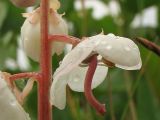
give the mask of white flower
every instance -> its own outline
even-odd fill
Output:
[[[60,109],[64,109],[65,108],[66,100],[66,85],[68,84],[71,89],[78,92],[83,92],[84,90],[84,83],[85,77],[87,70],[87,66],[86,68],[82,67],[78,67],[85,59],[94,54],[98,54],[102,56],[104,59],[113,63],[118,67],[124,69],[129,70],[133,70],[140,69],[142,64],[141,62],[140,53],[138,48],[136,44],[131,40],[127,38],[116,36],[112,34],[107,34],[109,35],[98,35],[91,37],[87,38],[80,43],[70,52],[65,56],[60,66],[56,71],[53,77],[53,83],[52,83],[50,95],[51,95],[51,100],[52,104]],[[105,78],[108,70],[108,68],[104,66],[98,66],[94,75],[93,81],[92,84],[92,88],[94,88],[101,84]]]
[[[3,120],[30,120],[29,116],[24,110],[18,102],[16,98],[9,87],[9,85],[7,83],[7,76],[6,78],[2,72],[0,72],[0,119]]]
[[[40,8],[38,8],[31,13],[24,13],[23,16],[27,18],[24,23],[21,29],[21,36],[24,50],[27,55],[31,58],[36,61],[39,61],[40,57]],[[62,15],[58,14],[57,11],[51,8],[50,7],[49,14],[49,34],[53,34],[51,35],[58,34],[64,35],[68,34],[68,30],[66,22],[63,20]],[[62,53],[65,45],[65,43],[59,42],[55,42],[53,43],[52,44],[52,56],[55,52],[58,55]],[[54,9],[58,9],[58,7]],[[56,6],[55,4],[54,7]]]

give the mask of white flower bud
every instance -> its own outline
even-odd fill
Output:
[[[36,10],[31,13],[24,13],[23,16],[27,18],[24,23],[21,29],[21,37],[23,41],[23,47],[26,54],[32,59],[36,61],[39,61],[40,57],[40,8],[37,8]],[[62,15],[58,14],[55,10],[51,9],[49,11],[49,34],[59,34],[64,35],[68,34],[68,30],[66,22],[62,19]],[[59,42],[53,42],[51,46],[52,46],[52,56],[55,52],[58,55],[62,53],[65,45],[65,43]]]
[[[6,79],[5,80],[4,76],[2,72],[0,72],[0,119],[3,120],[30,120],[29,116],[24,110],[21,106],[16,99],[16,98],[12,92],[7,84]]]

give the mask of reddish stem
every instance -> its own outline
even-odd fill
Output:
[[[93,55],[89,64],[89,66],[85,80],[84,88],[85,92],[85,95],[87,100],[100,114],[104,115],[105,111],[106,113],[105,104],[102,104],[98,101],[96,99],[93,95],[91,87],[92,83],[92,81],[97,65],[97,56],[95,55],[94,57]]]
[[[41,0],[41,58],[40,62],[41,72],[41,79],[37,82],[39,83],[38,86],[38,120],[50,120],[52,119],[52,115],[51,112],[52,108],[50,102],[49,92],[51,83],[52,68],[51,59],[51,48],[48,37],[48,9],[49,3],[48,5],[48,0]]]
[[[11,77],[9,78],[11,82],[12,82],[18,79],[27,78],[32,78],[39,79],[40,78],[40,74],[38,73],[32,72],[28,72],[30,73],[20,73],[9,76]]]
[[[64,43],[73,44],[71,45],[76,46],[80,41],[81,40],[77,38],[72,36],[62,35],[49,35],[49,39],[52,43],[52,41],[61,42],[66,42]]]

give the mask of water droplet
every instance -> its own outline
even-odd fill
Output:
[[[127,51],[130,51],[131,49],[131,48],[127,46],[128,47],[123,48]]]
[[[116,36],[116,40],[120,40],[120,37],[118,36]]]
[[[106,48],[108,50],[112,49],[112,46],[111,45],[107,45]]]
[[[16,101],[15,100],[11,100],[10,103],[11,106],[16,106]]]
[[[74,78],[74,82],[78,82],[79,80],[79,76],[77,74]]]
[[[115,37],[115,36],[113,33],[109,33],[108,36],[111,37]]]

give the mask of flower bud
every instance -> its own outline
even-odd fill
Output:
[[[27,18],[24,23],[21,29],[21,36],[24,50],[29,57],[35,61],[39,61],[40,57],[40,45],[41,47],[40,38],[40,8],[37,8],[36,10],[31,13],[27,13],[23,14],[24,17],[28,17]],[[62,15],[58,14],[57,11],[56,11],[51,8],[50,8],[49,12],[48,16],[49,14],[49,34],[53,34],[51,35],[58,34],[64,35],[68,34],[68,30],[67,25],[63,18],[62,19]],[[65,43],[59,42],[55,42],[51,44],[52,48],[52,56],[55,52],[58,56],[59,55],[63,52],[63,49],[65,45]]]
[[[20,7],[29,7],[35,5],[37,1],[40,1],[38,0],[10,0],[15,6]]]

